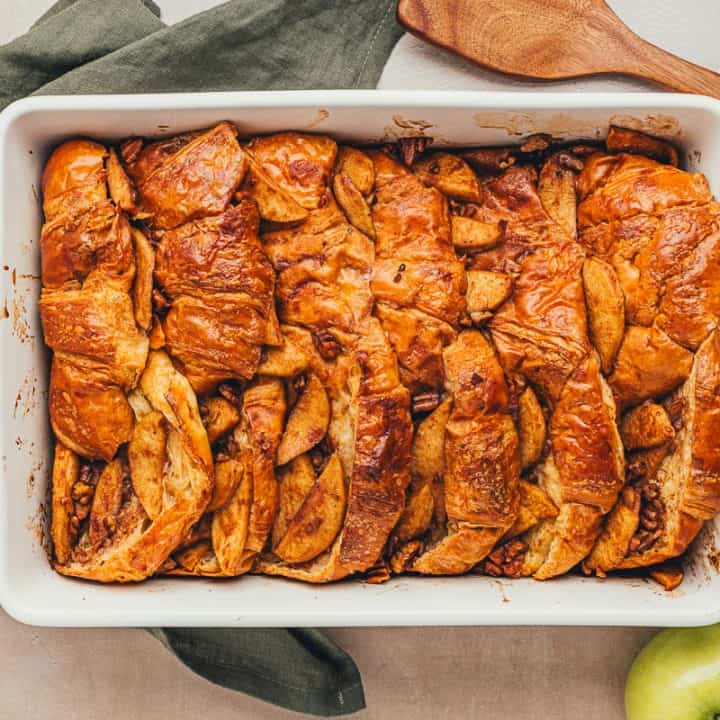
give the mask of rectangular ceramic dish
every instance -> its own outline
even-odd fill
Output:
[[[686,168],[706,173],[714,191],[720,194],[720,102],[701,97],[657,94],[562,94],[324,91],[314,92],[229,93],[117,96],[39,97],[17,102],[0,115],[0,286],[4,306],[0,321],[0,603],[15,619],[32,624],[78,626],[298,626],[504,624],[641,625],[700,625],[720,620],[720,578],[715,547],[720,521],[707,526],[690,549],[684,583],[672,594],[641,578],[588,579],[574,575],[551,581],[497,580],[486,577],[435,578],[405,577],[377,586],[350,581],[328,586],[311,586],[281,579],[252,576],[223,581],[157,578],[135,586],[105,586],[62,577],[51,569],[45,551],[45,515],[52,446],[47,410],[48,354],[43,344],[37,308],[39,293],[39,236],[42,219],[38,192],[42,168],[51,149],[63,139],[82,134],[109,142],[135,134],[150,136],[178,133],[228,119],[247,135],[291,129],[332,134],[333,138],[360,143],[390,141],[406,135],[427,134],[439,145],[493,145],[513,143],[534,132],[548,132],[558,139],[595,139],[603,136],[612,122],[668,137],[682,148]]]

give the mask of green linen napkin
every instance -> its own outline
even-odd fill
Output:
[[[0,110],[18,98],[33,94],[75,94],[375,87],[385,62],[401,32],[395,20],[395,0],[232,0],[171,27],[164,26],[153,0],[60,0],[24,35],[0,48]],[[360,674],[351,657],[319,631],[310,629],[165,629],[149,630],[189,668],[213,682],[296,711],[326,716],[348,714],[365,707]]]
[[[330,717],[352,713],[366,707],[360,674],[352,658],[320,631],[315,629],[256,629],[167,628],[148,630],[188,667],[211,682],[239,691],[295,711]]]
[[[394,17],[395,0],[232,0],[167,28],[161,21],[152,0],[61,0],[23,36],[0,48],[0,110],[14,100],[31,94],[76,94],[293,89],[362,88],[375,87],[385,62],[401,33]]]

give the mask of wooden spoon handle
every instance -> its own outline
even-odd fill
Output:
[[[643,78],[651,79],[665,87],[682,92],[706,95],[720,99],[720,74],[680,58],[651,44],[628,30],[627,44],[629,53],[620,59],[617,71]]]

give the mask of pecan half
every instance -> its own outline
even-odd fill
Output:
[[[217,391],[220,396],[237,407],[242,407],[242,390],[234,384],[227,382],[219,384]]]
[[[481,148],[461,153],[461,157],[477,172],[487,174],[497,174],[516,164],[516,158],[513,148]]]
[[[364,581],[370,584],[382,584],[390,579],[391,575],[388,565],[384,562],[380,562],[375,565],[366,571]]]
[[[478,206],[474,204],[450,199],[449,204],[451,214],[462,217],[474,217],[478,211]]]
[[[520,151],[524,153],[542,152],[548,149],[552,142],[552,136],[544,133],[539,133],[529,136],[520,146]]]
[[[411,166],[417,157],[423,153],[433,142],[433,138],[424,136],[420,137],[415,137],[401,138],[398,142],[399,153],[403,161],[407,166]]]
[[[418,393],[412,397],[412,413],[415,414],[427,413],[432,411],[438,407],[440,403],[440,393],[435,391],[429,391],[431,392]]]
[[[342,346],[336,338],[326,330],[320,330],[313,334],[313,342],[320,355],[326,360],[333,360],[339,355],[342,350]]]
[[[559,166],[565,169],[572,170],[578,172],[582,171],[584,167],[584,162],[578,157],[573,154],[566,152],[560,152],[557,156],[557,161]]]

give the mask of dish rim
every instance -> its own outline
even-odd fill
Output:
[[[708,111],[720,119],[720,101],[706,96],[660,93],[602,93],[541,91],[537,92],[493,91],[293,90],[192,93],[114,94],[67,96],[36,96],[15,101],[0,114],[0,219],[5,212],[2,183],[8,178],[5,148],[9,129],[27,115],[63,111],[167,111],[220,110],[224,108],[262,107],[270,111],[286,108],[391,108],[484,109],[519,112],[557,110],[639,110],[648,109]],[[676,603],[673,609],[643,611],[641,607],[609,608],[602,613],[577,607],[571,615],[548,605],[534,610],[491,607],[476,611],[458,610],[451,618],[443,608],[408,610],[401,616],[378,607],[374,610],[335,612],[328,618],[328,610],[308,606],[269,616],[258,606],[244,618],[213,618],[188,608],[173,608],[167,611],[131,608],[112,617],[104,615],[101,607],[87,616],[87,609],[81,608],[68,615],[48,603],[42,611],[26,609],[13,590],[8,570],[10,549],[8,468],[6,460],[0,466],[0,604],[14,619],[30,624],[81,626],[131,626],[141,624],[168,624],[214,626],[230,623],[247,626],[332,625],[526,624],[589,625],[700,625],[720,620],[720,605],[696,611]],[[0,454],[7,455],[7,444],[13,440],[3,426],[9,409],[0,414]],[[0,223],[0,252],[5,253],[7,239]],[[412,582],[426,583],[434,580],[411,577]],[[460,577],[439,582],[468,582]],[[263,582],[267,579],[249,578],[244,582]],[[288,582],[270,577],[270,583]],[[712,585],[720,586],[720,574]],[[0,358],[0,378],[4,363]],[[562,582],[575,582],[574,577]]]

